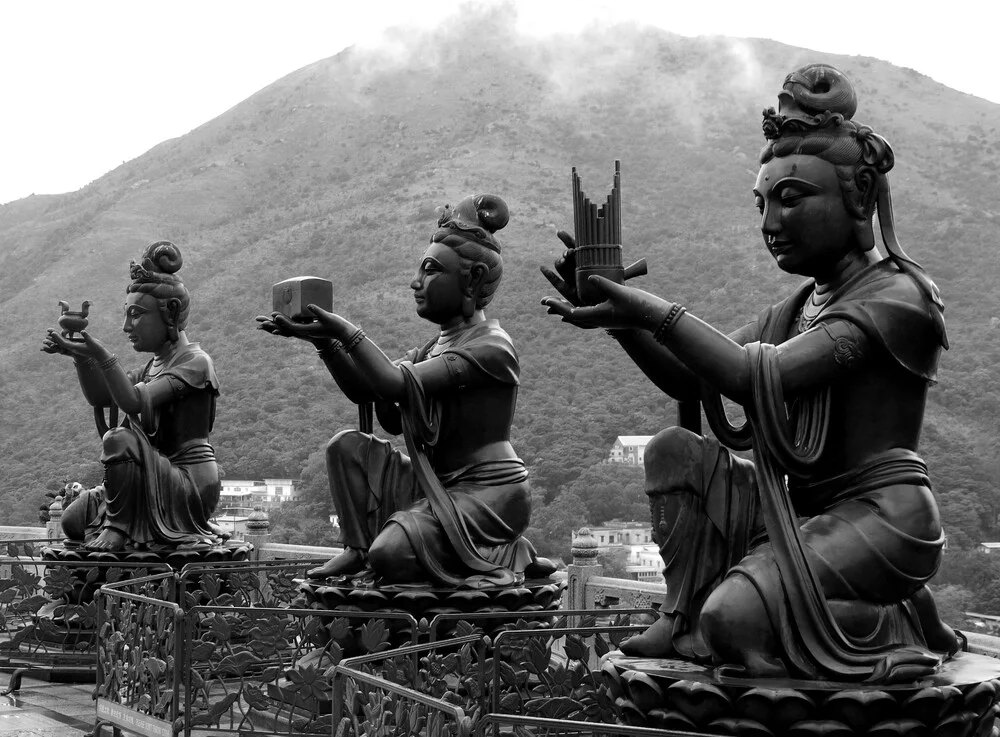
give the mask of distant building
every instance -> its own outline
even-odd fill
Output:
[[[647,435],[639,436],[618,436],[612,446],[608,458],[608,462],[621,463],[632,465],[643,465],[645,447],[654,436]]]
[[[662,582],[662,563],[659,552],[659,546],[652,541],[652,530],[649,523],[633,522],[622,522],[615,520],[600,526],[589,527],[590,534],[596,539],[599,553],[607,553],[617,550],[623,550],[625,554],[626,575],[633,580]]]
[[[981,542],[978,547],[979,551],[989,554],[997,552],[1000,552],[1000,542]]]
[[[658,583],[663,583],[663,564],[658,544],[652,543],[651,544],[631,546],[626,566],[626,575],[630,578],[640,581],[650,581]]]
[[[590,526],[591,534],[598,540],[598,548],[616,547],[648,544],[652,542],[652,531],[649,523],[631,521],[627,522],[613,520],[601,526]]]
[[[238,516],[247,514],[259,505],[266,510],[290,501],[298,501],[298,494],[292,479],[283,478],[279,479],[269,478],[263,480],[231,479],[223,479],[219,504],[217,510],[218,514]]]

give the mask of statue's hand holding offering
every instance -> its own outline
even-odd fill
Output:
[[[576,290],[576,276],[575,239],[565,231],[558,231],[557,236],[566,247],[563,253],[554,263],[554,269],[541,265],[540,270],[553,286],[557,289],[564,299],[574,306],[582,305]]]
[[[357,329],[353,324],[336,314],[325,310],[315,305],[310,304],[306,308],[315,315],[317,319],[309,322],[294,321],[280,312],[273,312],[269,317],[257,315],[258,328],[272,334],[284,337],[293,337],[319,345],[327,343],[331,340],[344,340],[350,337]]]
[[[323,309],[316,305],[310,304],[306,308],[315,315],[317,319],[316,324],[321,325],[325,331],[324,336],[332,339],[345,341],[351,338],[358,330],[357,326],[339,315]]]
[[[655,330],[671,307],[671,303],[643,290],[619,284],[600,276],[594,275],[589,278],[590,283],[606,295],[607,300],[593,306],[576,306],[565,299],[546,297],[542,299],[542,304],[548,308],[547,313],[561,316],[564,322],[568,322],[582,328],[633,329]]]
[[[41,350],[51,354],[70,355],[82,359],[91,359],[102,361],[110,358],[112,354],[96,339],[91,336],[86,330],[79,333],[82,339],[68,339],[53,329],[49,329],[43,343]]]

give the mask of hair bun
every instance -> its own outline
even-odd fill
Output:
[[[509,209],[505,201],[498,196],[488,194],[475,196],[474,203],[478,220],[482,227],[492,234],[504,228],[509,223]]]
[[[142,260],[142,267],[148,271],[169,274],[174,274],[182,267],[183,260],[180,250],[175,244],[169,241],[161,240],[147,246],[143,253]]]
[[[805,66],[789,74],[785,79],[782,90],[779,94],[779,113],[788,116],[800,111],[808,115],[819,115],[827,112],[842,115],[844,119],[851,120],[857,109],[857,97],[853,84],[839,69],[827,64],[814,63]]]

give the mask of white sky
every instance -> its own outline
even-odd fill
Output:
[[[458,0],[132,0],[0,0],[0,204],[29,195],[74,191],[162,141],[185,134],[288,73],[353,45],[376,46],[388,27],[433,27],[444,21],[461,24]],[[830,0],[779,2],[688,0],[508,0],[522,31],[538,36],[578,31],[595,22],[641,21],[679,34],[769,38],[827,53],[869,55],[916,70],[954,88],[1000,103],[1000,76],[994,68],[998,33],[991,0],[952,0],[946,4],[926,1]],[[490,29],[469,28],[470,36]]]

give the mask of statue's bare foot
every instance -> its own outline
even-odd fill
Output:
[[[347,548],[344,552],[333,558],[323,565],[305,572],[307,577],[317,579],[329,578],[355,574],[363,570],[367,564],[367,556],[365,551],[355,548]]]
[[[102,531],[94,541],[85,545],[86,549],[95,550],[119,551],[124,549],[126,539],[124,534],[114,528],[106,527]]]
[[[633,657],[664,658],[677,656],[672,643],[675,619],[673,615],[661,614],[655,622],[641,634],[634,636],[623,642],[620,648],[623,654]]]

